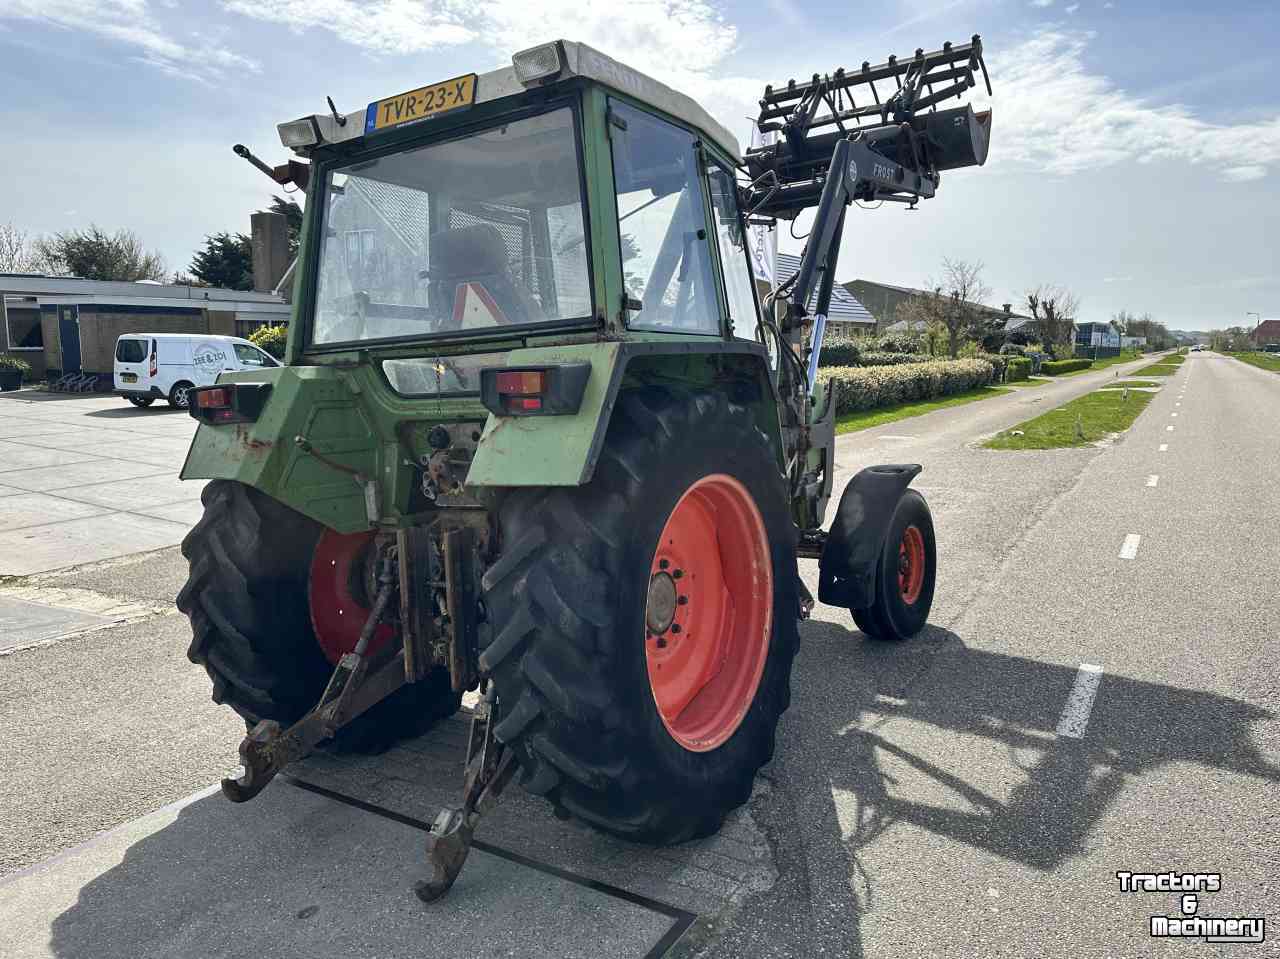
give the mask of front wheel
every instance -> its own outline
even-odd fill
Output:
[[[190,391],[193,387],[192,383],[184,381],[180,381],[172,387],[168,397],[169,404],[175,408],[185,410],[189,408],[190,396]]]
[[[936,579],[936,545],[931,515],[925,499],[915,489],[906,489],[898,500],[876,569],[874,603],[867,609],[851,609],[855,623],[869,638],[885,641],[896,641],[913,637],[925,627],[931,608]]]
[[[129,403],[139,408],[145,408],[151,406],[154,401],[154,397],[131,395],[127,397]]]
[[[665,844],[709,834],[719,828],[726,814],[749,799],[756,771],[772,757],[776,725],[789,703],[790,668],[798,645],[796,534],[788,508],[785,482],[767,441],[748,410],[717,394],[642,390],[621,394],[593,480],[586,487],[511,492],[498,507],[502,554],[482,580],[490,624],[480,661],[497,686],[499,719],[495,732],[519,757],[524,787],[599,829],[637,841]]]

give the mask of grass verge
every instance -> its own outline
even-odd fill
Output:
[[[1102,388],[1119,388],[1123,387],[1136,388],[1157,388],[1163,385],[1159,382],[1151,380],[1138,380],[1118,380],[1114,382],[1105,384]]]
[[[1236,352],[1229,355],[1249,365],[1262,369],[1274,372],[1280,372],[1280,354],[1271,354],[1259,352],[1250,352],[1246,353]]]
[[[1142,358],[1140,354],[1133,352],[1125,352],[1113,357],[1103,358],[1095,360],[1090,368],[1092,370],[1104,369],[1113,366],[1138,360]]]
[[[1008,388],[987,386],[941,398],[900,404],[880,409],[855,412],[837,417],[835,424],[836,433],[841,434],[863,430],[899,420],[922,415],[938,410],[961,405],[1011,392]]]
[[[1086,446],[1127,429],[1152,399],[1154,393],[1131,392],[1126,400],[1122,398],[1122,391],[1107,390],[1094,392],[1074,400],[1061,407],[1001,432],[984,443],[987,448],[1004,450],[1045,449]],[[1077,433],[1077,417],[1082,429]]]
[[[1179,370],[1177,365],[1161,363],[1156,363],[1135,371],[1132,375],[1138,377],[1163,376],[1171,376]]]

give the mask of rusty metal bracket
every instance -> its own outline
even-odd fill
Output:
[[[364,654],[375,629],[384,616],[395,590],[395,559],[389,552],[384,556],[379,577],[379,592],[354,651],[342,656],[316,706],[283,733],[278,722],[267,720],[257,723],[240,744],[239,753],[244,772],[237,778],[222,779],[221,787],[224,794],[234,802],[244,802],[256,796],[285,766],[308,755],[319,742],[331,737],[342,727],[391,694],[405,682],[404,650],[397,651],[396,655],[369,676],[370,663]]]
[[[481,817],[493,807],[517,770],[515,755],[493,737],[494,715],[494,690],[490,685],[484,698],[474,710],[468,744],[468,762],[464,782],[462,807],[441,810],[427,839],[427,858],[433,869],[432,878],[415,884],[415,893],[424,902],[434,902],[452,887],[468,856],[475,830]]]
[[[448,645],[449,665],[453,690],[459,691],[476,688],[479,678],[477,640],[477,605],[475,563],[475,530],[465,526],[447,530],[443,535],[443,546],[446,581],[446,603],[449,625],[450,641]]]
[[[349,654],[340,662],[320,703],[286,731],[282,732],[279,723],[269,720],[258,722],[242,742],[238,751],[245,771],[238,779],[222,779],[222,791],[231,801],[244,802],[254,797],[287,765],[308,755],[316,745],[398,689],[404,682],[403,650],[366,679],[363,668],[354,668]]]
[[[400,580],[400,619],[405,657],[405,682],[416,682],[425,678],[437,664],[433,648],[441,640],[433,609],[433,594],[439,573],[433,553],[430,530],[425,527],[410,527],[397,531],[397,546]]]

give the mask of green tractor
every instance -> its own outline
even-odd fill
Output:
[[[446,892],[462,865],[479,818],[513,778],[566,815],[636,842],[667,844],[710,834],[750,795],[756,771],[770,759],[798,644],[798,625],[815,603],[798,575],[798,557],[820,560],[820,601],[849,609],[868,637],[901,641],[924,628],[935,587],[935,535],[925,499],[908,487],[919,466],[871,466],[847,484],[829,533],[822,528],[833,479],[835,392],[816,372],[845,212],[854,199],[915,202],[933,195],[943,170],[985,161],[990,113],[937,105],[972,88],[983,58],[978,40],[764,91],[758,124],[774,141],[743,156],[733,136],[692,100],[584,45],[561,40],[515,54],[509,67],[439,82],[370,104],[362,116],[330,111],[280,125],[281,141],[301,158],[272,168],[237,146],[261,170],[308,193],[285,367],[226,374],[191,393],[191,413],[200,423],[181,476],[207,480],[204,516],[182,544],[191,575],[177,602],[193,624],[189,657],[210,673],[214,697],[246,719],[241,775],[222,784],[233,801],[251,799],[278,771],[327,741],[334,749],[377,751],[457,711],[464,691],[477,692],[460,807],[442,812],[427,840],[433,875],[416,889],[428,902]],[[748,250],[749,229],[812,208],[816,219],[799,270],[760,303]]]

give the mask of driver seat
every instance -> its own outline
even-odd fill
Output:
[[[456,330],[466,326],[467,305],[473,294],[492,318],[495,325],[512,325],[536,322],[544,318],[541,306],[512,275],[506,246],[499,231],[492,224],[480,223],[469,226],[450,229],[433,234],[429,239],[430,271],[430,301],[453,311],[441,329]]]

